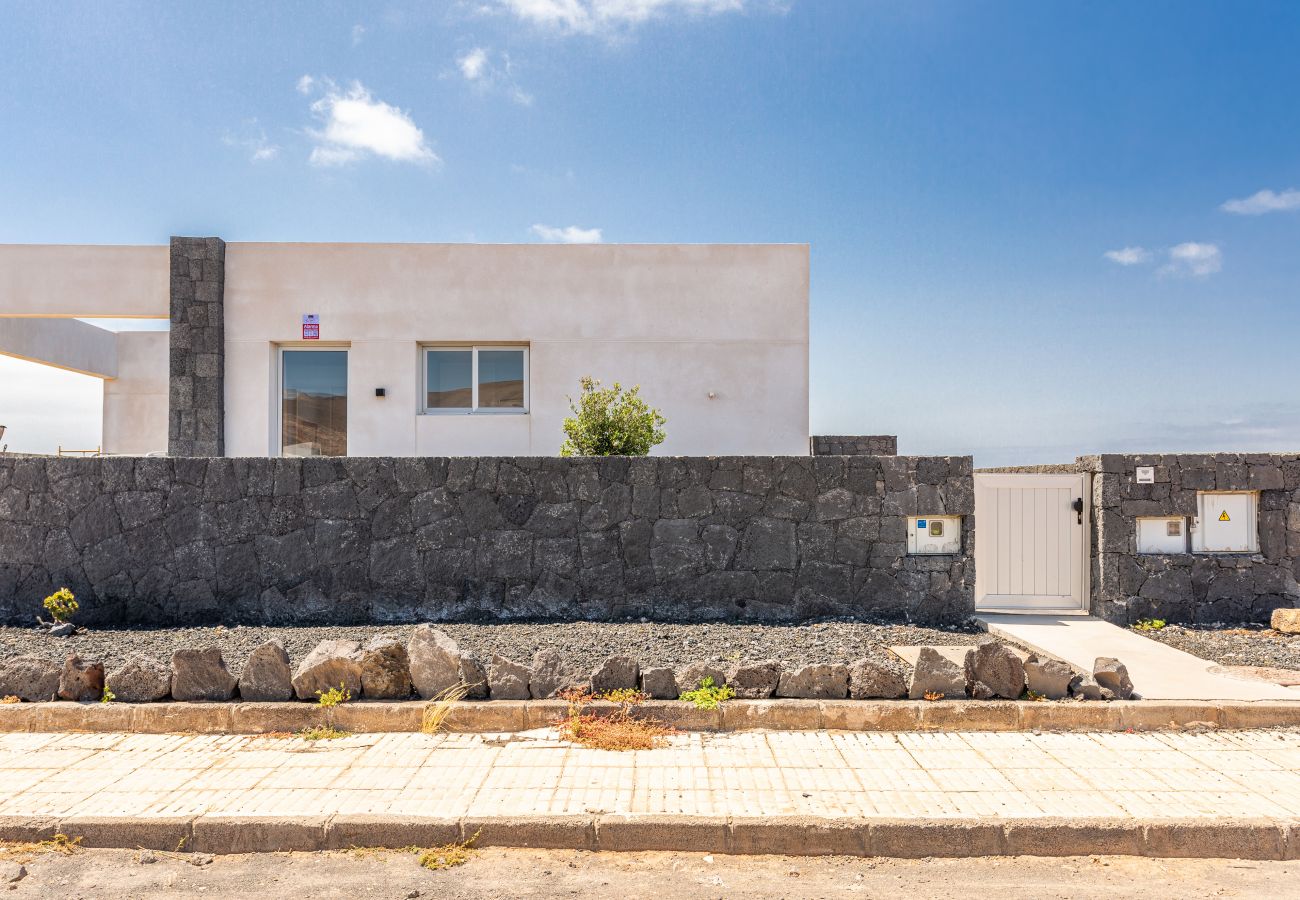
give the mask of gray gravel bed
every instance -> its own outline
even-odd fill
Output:
[[[883,649],[891,645],[972,645],[980,632],[900,625],[834,621],[799,625],[627,623],[591,622],[482,624],[449,623],[435,625],[453,637],[463,648],[485,662],[495,653],[528,664],[538,649],[556,649],[574,664],[586,668],[615,653],[631,653],[643,667],[655,665],[676,667],[699,661],[721,663],[775,660],[790,668],[812,663],[847,663],[863,658],[897,659]],[[238,675],[250,651],[273,636],[281,639],[295,665],[321,640],[342,638],[363,641],[377,634],[396,634],[407,639],[413,626],[362,625],[299,627],[243,626],[137,630],[91,630],[66,638],[53,638],[33,628],[0,627],[0,659],[35,652],[60,662],[70,652],[104,660],[108,666],[136,651],[167,661],[176,648],[220,646],[230,672]]]
[[[1300,670],[1300,635],[1287,635],[1276,632],[1266,626],[1254,624],[1206,626],[1185,626],[1172,624],[1156,631],[1134,631],[1141,635],[1222,665],[1241,666],[1261,666]]]

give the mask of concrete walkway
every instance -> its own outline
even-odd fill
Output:
[[[768,852],[828,852],[936,856],[1007,852],[1284,857],[1300,847],[1300,737],[1295,731],[1124,733],[927,733],[763,732],[677,735],[664,749],[623,753],[590,750],[560,742],[548,730],[507,735],[372,734],[312,743],[284,737],[116,734],[0,733],[0,840],[53,834],[55,828],[95,846],[187,847],[215,852],[360,846],[430,845],[483,830],[485,841],[527,846]],[[1176,852],[1178,840],[1194,850],[1187,823],[1235,839],[1226,852]],[[1065,844],[1057,831],[1032,830],[1064,822],[1074,829]],[[794,836],[780,830],[785,817],[802,817]],[[1162,822],[1177,823],[1181,831],[1151,830]]]
[[[1091,672],[1096,657],[1116,657],[1127,667],[1138,695],[1148,700],[1296,700],[1300,693],[1275,684],[1247,681],[1209,672],[1216,664],[1091,616],[1014,615],[980,614],[975,617],[990,633],[1068,662],[1081,670]]]

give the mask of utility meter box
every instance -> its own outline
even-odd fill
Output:
[[[1258,496],[1257,492],[1200,492],[1197,497],[1199,517],[1193,522],[1192,542],[1193,552],[1229,552],[1252,553],[1258,551],[1258,537],[1257,516]]]
[[[908,555],[956,554],[961,550],[961,516],[920,516],[908,518]]]
[[[1137,549],[1139,554],[1179,554],[1188,552],[1187,530],[1185,518],[1180,516],[1174,517],[1138,517],[1137,522]]]

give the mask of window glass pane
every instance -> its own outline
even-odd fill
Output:
[[[472,399],[472,350],[431,350],[426,353],[427,378],[426,385],[427,394],[426,409],[470,409]]]
[[[286,456],[346,456],[347,404],[347,351],[287,351],[282,352],[282,454]]]
[[[478,354],[479,380],[479,408],[513,408],[522,409],[524,405],[524,354],[522,350],[481,350]]]

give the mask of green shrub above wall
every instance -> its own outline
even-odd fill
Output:
[[[576,404],[570,397],[570,406],[574,415],[565,419],[563,425],[566,437],[560,451],[560,456],[647,456],[652,447],[663,442],[666,436],[662,428],[666,420],[659,410],[649,407],[639,396],[639,385],[624,392],[618,381],[610,388],[601,388],[599,380],[585,375],[581,380],[581,394]]]

